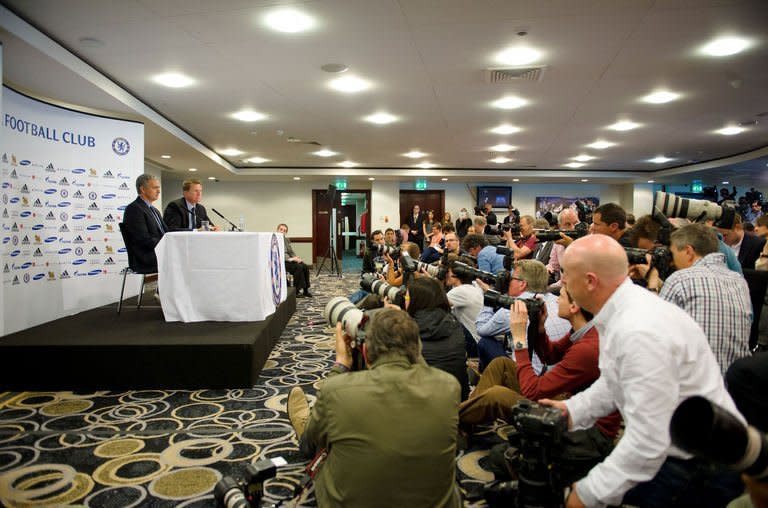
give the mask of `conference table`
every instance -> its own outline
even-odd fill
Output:
[[[158,264],[158,285],[163,314],[166,321],[196,322],[203,321],[261,321],[274,312],[279,304],[285,300],[287,293],[284,257],[284,243],[281,233],[266,232],[206,232],[191,231],[166,233],[155,248]]]

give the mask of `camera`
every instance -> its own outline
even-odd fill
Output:
[[[440,280],[444,280],[447,271],[445,267],[441,266],[434,265],[418,261],[417,264],[417,271],[425,271],[432,277]]]
[[[330,327],[335,327],[338,322],[342,322],[342,327],[345,333],[353,339],[353,347],[357,344],[361,344],[364,340],[364,333],[365,327],[369,321],[370,315],[358,308],[345,297],[335,297],[329,301],[324,310],[323,315]]]
[[[484,293],[484,305],[489,307],[498,308],[510,308],[513,306],[515,301],[521,301],[525,303],[529,315],[532,319],[534,315],[538,316],[544,303],[543,301],[535,298],[524,298],[512,297],[495,290],[489,290]]]
[[[374,254],[374,255],[379,256],[389,255],[393,259],[397,259],[400,255],[401,250],[399,246],[397,247],[387,245],[377,244],[371,244],[370,248]]]
[[[561,233],[573,239],[577,239],[587,235],[589,227],[586,223],[581,222],[576,225],[574,230],[538,230],[534,232],[538,242],[553,241],[561,240]]]
[[[497,291],[506,291],[511,277],[510,273],[504,269],[495,274],[474,268],[464,263],[457,262],[453,264],[452,271],[457,275],[467,275],[483,281],[489,284],[492,284]]]
[[[670,433],[673,444],[683,450],[702,458],[722,464],[745,473],[755,479],[768,479],[768,440],[765,435],[752,426],[746,426],[734,416],[723,408],[700,396],[695,396],[687,399],[680,404],[673,414],[670,423]]]
[[[517,473],[518,481],[494,482],[486,486],[484,490],[485,499],[491,507],[513,506],[520,507],[560,507],[564,505],[564,485],[555,459],[563,437],[567,429],[567,419],[559,410],[540,405],[527,400],[521,400],[512,409],[512,422],[516,430],[509,435],[510,443],[519,452],[513,455],[509,465]]]
[[[656,268],[661,279],[666,280],[673,271],[671,250],[664,246],[660,246],[649,250],[638,248],[625,247],[624,249],[627,255],[628,259],[630,265],[639,264],[649,264],[649,268]],[[646,254],[650,254],[650,264],[649,263]]]
[[[393,304],[403,307],[406,288],[393,286],[371,274],[365,274],[360,281],[360,287],[367,292],[388,298]]]
[[[712,201],[681,198],[673,194],[657,191],[654,197],[654,207],[659,209],[660,212],[667,217],[683,217],[695,222],[708,219],[715,220],[715,227],[726,229],[732,229],[734,225],[736,213],[736,208],[726,204],[718,205]]]
[[[514,235],[520,235],[520,223],[502,223],[494,225],[487,225],[486,228],[487,233],[490,234],[502,236],[505,232],[510,232]]]
[[[229,476],[222,477],[216,484],[213,490],[218,506],[229,508],[245,508],[253,506],[260,506],[263,493],[264,481],[275,477],[278,467],[288,464],[281,456],[274,459],[264,459],[252,464],[246,465],[244,478],[239,481]]]

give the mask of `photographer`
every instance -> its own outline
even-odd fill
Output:
[[[454,264],[459,261],[474,268],[475,264],[470,257],[460,257],[455,254],[448,254],[448,269],[445,280],[447,286],[451,288],[446,295],[451,307],[451,311],[463,328],[465,340],[465,349],[469,357],[477,357],[477,343],[480,339],[476,326],[476,319],[483,307],[483,292],[480,288],[473,284],[474,276],[466,274],[457,275],[453,270]]]
[[[736,474],[722,474],[708,469],[706,464],[672,446],[668,428],[673,412],[680,402],[693,395],[701,395],[741,418],[725,388],[718,364],[699,325],[681,309],[632,284],[627,278],[628,262],[623,246],[606,235],[592,234],[577,240],[566,250],[563,261],[563,284],[578,305],[596,316],[593,322],[599,333],[600,378],[588,388],[565,401],[543,399],[539,402],[559,408],[568,419],[570,429],[589,428],[598,419],[618,409],[624,418],[625,432],[611,454],[574,485],[567,502],[568,507],[617,505],[622,504],[653,507],[672,506],[681,499],[696,507],[695,499],[706,500],[705,506],[723,506],[743,491]]]
[[[710,227],[698,224],[691,224],[674,231],[671,236],[670,248],[677,271],[670,276],[664,284],[659,296],[685,310],[702,327],[718,362],[723,375],[735,360],[749,355],[749,338],[752,320],[752,309],[748,286],[744,278],[728,269],[723,255],[718,252],[717,237]]]
[[[494,227],[498,223],[496,214],[492,210],[492,205],[489,203],[485,203],[483,207],[483,214],[486,220],[488,226]]]
[[[484,235],[476,234],[468,234],[464,239],[462,243],[462,249],[469,255],[477,258],[477,265],[480,270],[492,273],[496,273],[504,269],[504,256],[497,254],[495,246],[489,245]]]
[[[628,233],[631,247],[646,250],[650,250],[658,246],[658,239],[661,226],[651,215],[645,215],[638,219],[635,226]],[[628,273],[633,282],[652,291],[658,292],[663,282],[660,278],[658,269],[650,262],[650,254],[645,254],[648,259],[648,263],[635,264],[630,264]]]
[[[463,239],[467,234],[467,230],[472,224],[472,220],[469,216],[468,212],[466,208],[462,208],[459,213],[459,216],[455,224],[456,232],[459,238]]]
[[[471,425],[494,421],[498,417],[510,423],[514,404],[524,398],[535,401],[565,393],[572,394],[584,390],[601,376],[598,366],[598,333],[589,321],[593,317],[573,302],[565,288],[558,298],[558,317],[568,320],[573,330],[555,342],[550,342],[541,319],[539,336],[534,345],[536,352],[545,363],[557,365],[540,376],[535,373],[530,362],[527,336],[528,312],[524,302],[517,301],[510,311],[510,327],[515,348],[514,359],[500,357],[493,360],[485,370],[470,398],[459,406],[460,425]],[[595,426],[585,430],[571,432],[566,442],[572,449],[568,455],[576,455],[576,449],[582,454],[597,455],[599,461],[609,453],[620,426],[621,419],[619,413],[615,412],[597,421]]]
[[[550,293],[545,293],[548,279],[546,269],[542,263],[534,260],[523,260],[516,262],[507,287],[507,294],[512,297],[527,298],[533,298],[537,296],[544,300],[548,310],[545,325],[548,337],[553,340],[557,340],[567,334],[571,327],[569,322],[558,317],[557,306],[557,297]],[[477,332],[481,337],[478,344],[479,369],[481,373],[494,358],[506,355],[504,340],[506,334],[510,332],[510,324],[509,309],[501,308],[495,311],[492,307],[485,306],[476,319]],[[533,367],[539,372],[543,366],[537,356]],[[475,283],[485,291],[489,289],[486,284],[479,280]]]
[[[362,273],[377,273],[381,271],[381,267],[377,267],[377,263],[383,267],[385,260],[383,256],[379,256],[373,251],[381,245],[385,245],[384,235],[382,234],[381,230],[376,230],[372,232],[370,245],[366,247],[366,250],[362,262]]]
[[[458,421],[456,408],[460,400],[460,387],[453,377],[424,363],[417,324],[402,310],[384,309],[372,317],[362,348],[368,369],[347,373],[353,363],[349,337],[343,334],[340,323],[336,329],[336,362],[319,390],[315,404],[311,411],[303,391],[298,387],[292,388],[287,401],[288,415],[298,437],[301,452],[306,458],[321,457],[313,478],[318,506],[363,506],[370,507],[417,506],[460,507],[462,502],[455,481],[456,428]]]
[[[548,271],[551,283],[556,285],[554,287],[560,287],[561,267],[561,261],[565,248],[565,240],[558,240],[552,248],[550,255],[549,261],[546,266]],[[558,216],[558,223],[559,229],[569,231],[574,230],[579,221],[577,212],[571,208],[564,208]],[[564,238],[570,240],[566,235],[560,234]]]
[[[395,247],[397,244],[397,237],[394,229],[390,228],[386,228],[384,235],[384,241],[387,246]]]
[[[405,273],[400,266],[386,253],[385,258],[387,262],[386,281],[389,284],[395,286],[403,286]],[[401,254],[407,252],[410,257],[415,260],[418,260],[420,255],[420,250],[419,246],[411,242],[405,242],[401,244]]]
[[[405,309],[408,313],[418,324],[422,347],[422,356],[429,365],[445,371],[451,374],[458,380],[461,387],[461,400],[466,400],[469,390],[466,366],[466,355],[463,332],[461,327],[452,314],[450,304],[440,282],[429,277],[419,277],[410,282],[405,297]]]
[[[503,224],[515,224],[519,222],[520,214],[519,210],[517,210],[514,206],[510,204],[508,208],[508,212],[507,216],[505,216],[503,220]]]
[[[433,263],[439,260],[443,252],[443,248],[444,240],[442,232],[442,227],[440,223],[434,223],[431,230],[429,246],[424,249],[424,251],[419,260],[425,263]]]
[[[529,215],[525,215],[520,218],[520,233],[521,237],[517,240],[513,240],[511,231],[505,231],[503,236],[506,241],[507,246],[514,252],[514,257],[515,261],[523,259],[532,259],[537,240],[534,231],[534,218]]]
[[[614,203],[607,203],[595,209],[592,215],[592,223],[590,229],[590,234],[601,234],[609,236],[617,241],[624,247],[631,247],[629,232],[626,228],[626,212],[622,207]]]
[[[750,235],[746,235],[744,231],[741,217],[736,215],[733,229],[729,229],[717,228],[722,233],[724,241],[735,253],[742,269],[754,269],[757,261],[766,243],[766,239]]]

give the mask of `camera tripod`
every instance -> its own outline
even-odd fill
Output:
[[[326,261],[330,260],[330,275],[336,274],[337,278],[342,278],[342,275],[339,261],[337,256],[336,245],[336,217],[337,211],[334,206],[331,211],[330,224],[329,230],[330,230],[329,246],[319,265],[316,274],[317,278],[325,265]]]

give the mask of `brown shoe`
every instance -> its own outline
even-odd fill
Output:
[[[299,387],[293,387],[290,392],[287,401],[287,411],[290,422],[296,433],[298,440],[302,437],[308,420],[310,415],[310,408],[303,390]]]

